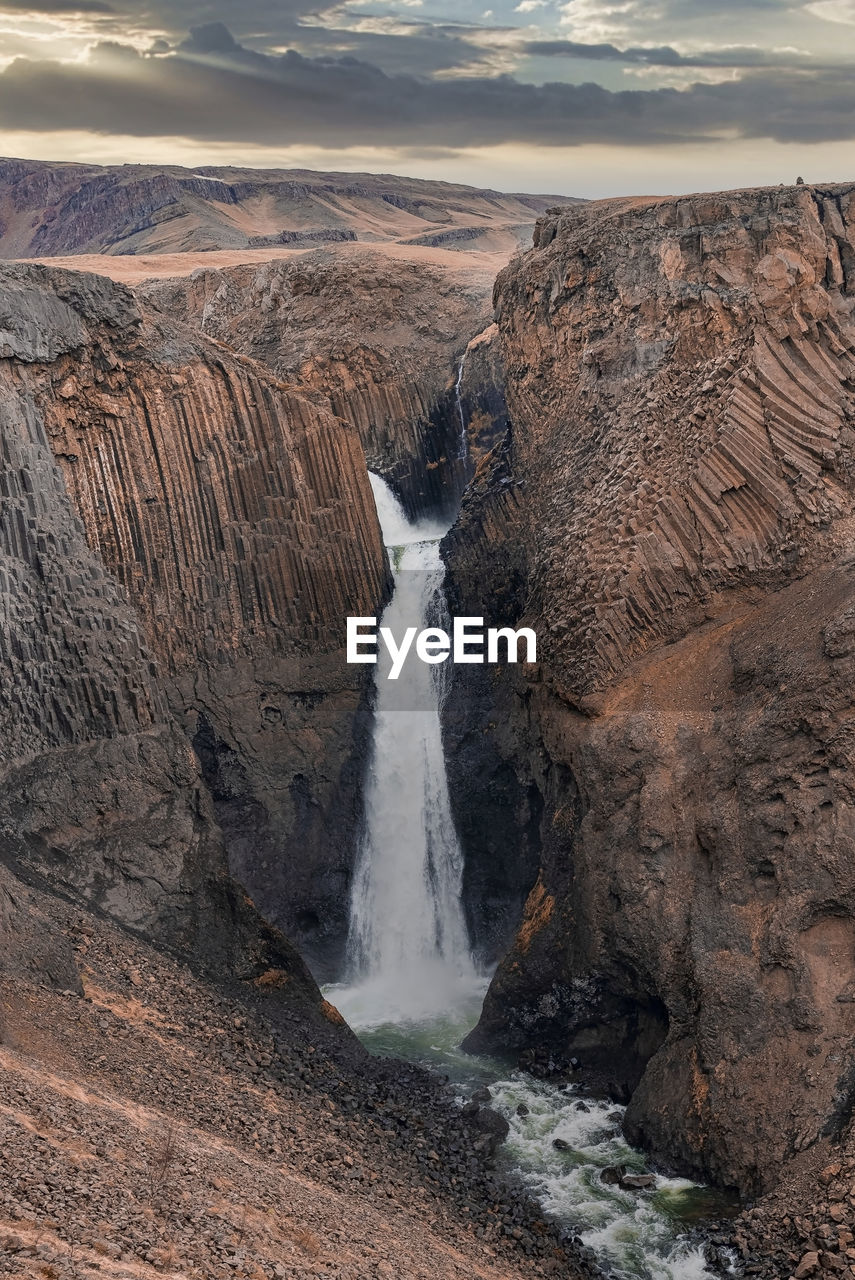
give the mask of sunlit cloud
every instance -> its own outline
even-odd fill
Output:
[[[855,25],[855,0],[815,0],[817,1],[806,6],[807,12],[825,21],[848,25]]]
[[[736,81],[741,75],[740,69],[725,67],[688,67],[664,68],[660,66],[638,65],[631,65],[623,67],[623,75],[645,81],[655,80],[658,86],[663,86],[679,89],[684,89],[694,84],[716,85]]]
[[[641,7],[640,0],[620,0],[604,3],[599,0],[570,0],[560,8],[562,25],[578,40],[589,42],[618,39],[627,35],[633,29],[631,19],[638,18]]]
[[[47,16],[39,14],[5,13],[0,5],[0,67],[8,65],[20,56],[36,60],[45,58],[72,62],[85,58],[92,47],[100,38],[102,28],[88,16],[69,18]]]

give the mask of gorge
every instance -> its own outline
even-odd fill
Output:
[[[2,661],[1,778],[3,989],[14,1022],[21,982],[58,1010],[98,985],[80,965],[82,927],[117,1010],[142,999],[126,972],[178,964],[200,1001],[224,990],[225,1071],[249,1052],[251,1089],[291,1090],[315,1143],[397,1171],[387,1186],[396,1212],[428,1196],[404,1275],[432,1275],[419,1256],[442,1238],[442,1275],[585,1275],[592,1258],[543,1222],[541,1210],[496,1172],[499,1107],[510,1126],[509,1147],[549,1206],[532,1150],[572,1201],[565,1220],[576,1233],[587,1184],[577,1170],[651,1157],[661,1192],[676,1173],[736,1191],[748,1207],[717,1242],[721,1266],[738,1257],[759,1275],[845,1268],[855,1226],[846,1183],[852,1164],[855,808],[852,735],[855,358],[855,188],[844,184],[580,204],[540,212],[532,246],[502,268],[490,303],[495,261],[482,251],[344,241],[221,266],[173,262],[143,282],[120,283],[134,259],[91,257],[92,239],[64,245],[52,221],[53,252],[87,251],[87,274],[33,262],[0,267]],[[430,622],[442,576],[450,612],[537,631],[538,665],[444,666],[442,690],[422,663],[394,706],[366,668],[344,662],[345,617],[405,609]],[[369,1057],[340,1015],[376,1049],[430,1059],[393,1029],[425,1012],[449,1015],[428,1046],[463,1094],[488,1082],[491,1102],[455,1110],[437,1079]],[[621,1234],[637,1214],[654,1236],[662,1224],[642,1188],[602,1229]],[[650,1275],[704,1274],[700,1245],[668,1260],[669,1236]],[[378,1208],[385,1187],[344,1172],[333,1185]],[[298,1141],[256,1118],[250,1146]],[[352,1274],[385,1275],[374,1255]]]

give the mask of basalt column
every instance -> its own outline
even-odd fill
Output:
[[[855,990],[855,804],[851,690],[855,669],[855,431],[855,190],[788,188],[661,201],[612,202],[553,213],[540,222],[533,249],[499,276],[497,316],[506,371],[510,432],[470,492],[445,550],[464,602],[535,627],[540,641],[538,670],[503,668],[476,689],[470,713],[482,732],[461,741],[458,804],[488,818],[490,788],[507,795],[510,768],[520,796],[539,795],[540,872],[515,943],[498,970],[470,1048],[580,1058],[585,1071],[629,1100],[630,1136],[693,1172],[752,1191],[771,1184],[790,1156],[849,1124],[853,1101]]]
[[[298,258],[218,271],[198,271],[188,278],[147,283],[143,295],[170,315],[180,316],[234,349],[251,355],[356,429],[369,466],[389,481],[411,519],[430,513],[453,514],[465,481],[456,387],[461,359],[469,339],[488,323],[494,268],[469,262],[456,269],[392,257],[361,245],[341,251],[318,250]]]
[[[182,447],[178,425],[189,414],[187,386],[205,386],[204,353],[178,346],[178,334],[149,328],[128,292],[94,276],[10,266],[0,273],[0,303],[5,318],[0,356],[0,604],[0,933],[9,945],[2,967],[75,989],[80,985],[66,939],[54,935],[21,881],[77,897],[224,982],[248,982],[276,973],[277,982],[259,989],[275,1014],[283,1009],[330,1032],[318,991],[294,948],[258,917],[243,890],[230,878],[223,843],[200,767],[176,710],[191,720],[202,714],[202,698],[179,705],[180,680],[192,661],[218,663],[223,673],[221,695],[241,649],[212,656],[227,574],[206,581],[201,519],[191,529],[187,507],[213,513],[184,472],[182,497],[176,459],[157,446],[160,430],[169,428],[175,449]],[[217,419],[213,399],[206,405],[225,457],[237,449],[237,416],[225,401]],[[242,374],[212,365],[207,370],[210,393]],[[190,622],[200,627],[201,652],[191,650]],[[184,554],[189,569],[178,593],[177,569]],[[245,388],[259,399],[263,388],[247,377]],[[213,541],[219,535],[209,523],[203,535]],[[210,581],[207,603],[198,597]],[[382,561],[372,581],[382,582]],[[232,634],[241,637],[239,613]],[[148,471],[144,458],[159,459]]]
[[[58,461],[72,508],[81,516],[90,560],[131,621],[92,620],[93,642],[129,653],[130,636],[141,635],[146,649],[122,698],[97,689],[101,660],[82,658],[81,693],[107,724],[120,728],[131,707],[135,718],[167,714],[183,727],[185,737],[172,773],[190,778],[200,766],[227,844],[231,869],[267,915],[302,943],[321,971],[345,932],[348,889],[359,810],[366,689],[363,669],[348,668],[343,653],[345,617],[372,612],[385,594],[387,566],[357,433],[286,388],[253,362],[229,355],[185,327],[144,315],[127,290],[92,277],[9,268],[15,279],[33,280],[39,306],[58,307],[53,295],[63,291],[75,334],[28,364],[9,367],[41,417],[43,441]],[[60,689],[54,702],[74,733],[79,720]]]

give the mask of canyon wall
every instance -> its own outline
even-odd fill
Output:
[[[503,272],[497,286],[497,315],[506,374],[511,431],[482,465],[445,547],[456,608],[537,627],[538,667],[457,672],[458,721],[468,702],[483,731],[464,740],[448,726],[457,804],[488,826],[498,818],[486,797],[494,785],[506,813],[539,807],[540,873],[515,942],[497,973],[468,1048],[519,1053],[541,1065],[579,1057],[582,1072],[629,1100],[627,1132],[667,1161],[750,1194],[771,1184],[792,1155],[848,1128],[855,1103],[855,907],[851,871],[855,854],[855,743],[851,692],[855,666],[855,186],[782,188],[663,200],[614,201],[551,213],[539,223],[533,249]]]
[[[507,951],[519,926],[526,898],[537,876],[543,801],[536,786],[522,782],[510,756],[500,760],[484,743],[491,743],[497,727],[494,673],[488,667],[454,670],[455,693],[443,705],[443,731],[453,813],[465,855],[463,871],[463,897],[469,931],[479,962],[489,968]],[[453,614],[484,613],[501,623],[520,614],[523,573],[511,563],[509,539],[510,521],[505,517],[498,525],[493,518],[498,504],[515,493],[508,466],[510,443],[508,414],[504,388],[505,374],[497,325],[492,324],[468,343],[459,384],[460,408],[467,428],[469,489],[460,514],[446,545],[455,548],[446,587]],[[475,533],[471,525],[483,516],[487,522]],[[502,572],[496,573],[495,557],[501,558]]]
[[[494,262],[469,262],[456,269],[418,259],[396,258],[378,249],[344,246],[333,250],[317,250],[297,258],[219,270],[195,270],[191,276],[147,283],[140,292],[149,303],[200,328],[206,334],[264,364],[358,430],[368,464],[392,484],[411,516],[455,507],[464,483],[460,418],[455,391],[460,361],[470,338],[481,331],[490,319]]]
[[[341,945],[359,801],[367,685],[342,661],[346,614],[371,612],[386,591],[388,569],[356,432],[276,382],[265,370],[160,317],[147,316],[127,289],[96,276],[11,265],[0,276],[0,374],[3,384],[0,660],[3,668],[0,822],[5,850],[19,870],[56,879],[140,932],[221,965],[237,945],[271,950],[276,935],[256,918],[244,893],[227,877],[225,862],[275,923],[292,931],[320,961]],[[290,952],[289,966],[320,1000],[296,953]]]
[[[493,269],[471,262],[458,271],[441,262],[397,258],[361,247],[311,252],[296,260],[195,271],[186,277],[149,281],[137,290],[147,304],[196,327],[233,350],[245,352],[351,425],[358,433],[369,466],[392,484],[411,516],[440,512],[453,515],[467,481],[482,485],[493,470],[509,425],[498,326],[490,322]],[[510,764],[501,779],[490,775],[489,792],[498,820],[484,823],[482,810],[465,800],[453,807],[465,857],[463,892],[470,934],[479,958],[492,965],[509,946],[537,871],[537,828],[542,805],[536,788],[520,787]],[[448,765],[471,783],[480,770],[480,744],[493,711],[488,689],[458,707],[448,704],[446,734],[455,740]],[[453,794],[467,797],[465,786]]]
[[[457,386],[458,405],[462,426],[466,431],[469,468],[468,479],[507,434],[509,423],[504,387],[505,373],[501,350],[501,343],[497,325],[492,323],[468,342],[461,364]]]

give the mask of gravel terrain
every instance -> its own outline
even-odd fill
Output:
[[[276,1032],[252,1008],[252,992],[222,994],[196,979],[186,968],[108,925],[54,901],[50,914],[74,945],[83,994],[4,977],[0,982],[0,1275],[60,1280],[171,1278],[281,1280],[292,1277],[501,1280],[581,1274],[533,1205],[491,1170],[497,1119],[486,1108],[464,1117],[439,1082],[414,1068],[368,1058],[357,1045],[334,1059],[308,1041],[296,1021],[293,1036]],[[262,981],[283,981],[273,970]]]

